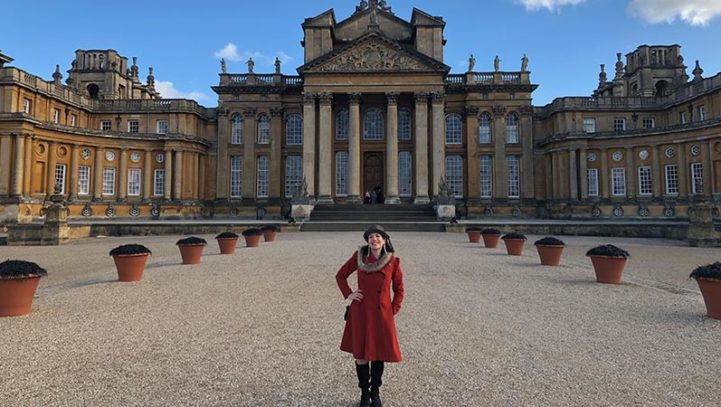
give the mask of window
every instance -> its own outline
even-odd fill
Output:
[[[302,183],[303,179],[302,156],[298,155],[289,155],[286,159],[285,182],[285,197],[293,197]]]
[[[268,198],[268,182],[269,160],[267,156],[259,156],[257,159],[257,175],[256,196],[259,198]]]
[[[584,126],[584,131],[587,133],[595,133],[596,131],[596,119],[594,118],[584,118],[583,124]]]
[[[128,171],[127,196],[140,196],[141,180],[141,168],[129,168]]]
[[[263,113],[258,116],[257,141],[258,144],[270,144],[270,118],[267,114]]]
[[[115,195],[115,178],[116,172],[115,168],[111,167],[104,167],[103,170],[103,186],[102,195]]]
[[[685,111],[680,113],[680,124],[686,124],[688,121],[687,111],[686,113]]]
[[[243,144],[243,129],[244,121],[243,117],[239,114],[234,114],[231,119],[231,137],[230,144]]]
[[[65,193],[66,168],[66,164],[56,164],[55,169],[55,185],[58,186],[59,184],[60,193],[63,194]]]
[[[651,129],[655,128],[655,119],[652,117],[647,117],[649,118],[644,118],[642,121],[642,127],[645,129]]]
[[[588,196],[599,196],[599,192],[598,169],[594,168],[588,168],[587,171]]]
[[[612,194],[615,196],[625,196],[626,194],[625,169],[626,168],[617,167],[619,168],[612,168]]]
[[[406,141],[411,140],[411,113],[410,109],[406,108],[400,108],[398,115],[398,132],[399,140]]]
[[[52,122],[56,124],[59,124],[60,118],[60,110],[54,108],[52,114]]]
[[[90,186],[90,166],[78,166],[78,195],[88,195],[90,192],[89,186]]]
[[[704,192],[703,185],[703,163],[691,163],[692,189],[692,194],[701,194]]]
[[[412,196],[412,157],[411,152],[407,151],[400,151],[399,154],[399,195],[403,197],[407,197]]]
[[[677,165],[665,165],[665,190],[667,195],[677,195],[679,191],[678,190],[678,172]]]
[[[490,144],[492,141],[492,122],[490,114],[485,112],[480,115],[479,120],[479,143],[484,144]]]
[[[348,140],[349,126],[349,112],[347,108],[342,108],[337,112],[336,117],[336,140]]]
[[[154,189],[153,196],[163,196],[164,194],[165,169],[155,169],[154,172]]]
[[[303,145],[303,121],[302,114],[294,113],[287,116],[286,121],[286,145]]]
[[[74,127],[76,126],[77,116],[75,114],[71,114],[70,117],[70,126]]]
[[[168,120],[158,120],[157,123],[157,128],[156,130],[157,134],[167,134],[168,132],[169,123]]]
[[[231,156],[230,196],[234,198],[237,198],[241,196],[242,188],[242,158],[239,156]]]
[[[370,108],[365,113],[363,119],[363,140],[384,140],[384,120],[380,109],[376,108]]]
[[[617,134],[626,130],[626,119],[624,118],[615,118],[614,121],[614,130]]]
[[[26,98],[23,101],[23,112],[26,114],[31,114],[31,105],[32,107],[31,100]]]
[[[336,196],[347,196],[348,192],[347,187],[348,165],[348,153],[344,151],[336,152],[335,159],[335,190]]]
[[[100,125],[100,129],[103,131],[108,131],[112,130],[112,125],[110,120],[101,120]]]
[[[516,113],[512,112],[507,115],[506,122],[506,143],[511,144],[519,143],[519,134],[518,117]]]
[[[137,120],[129,120],[128,123],[128,132],[131,133],[139,133],[139,121]]]
[[[493,161],[491,155],[480,155],[479,165],[480,175],[479,177],[480,181],[480,193],[481,197],[486,198],[492,197],[493,187],[492,176],[493,178],[493,170],[492,165]]]
[[[698,109],[699,121],[703,121],[706,120],[705,106],[699,106]]]
[[[511,155],[506,157],[507,161],[508,185],[508,198],[520,198],[520,160],[519,156]]]
[[[445,122],[446,144],[462,144],[462,120],[460,115],[456,113],[452,113],[447,115],[446,114]]]
[[[652,195],[653,190],[652,189],[652,182],[651,167],[646,166],[644,167],[639,167],[638,170],[639,195]]]
[[[457,155],[446,156],[445,168],[447,186],[455,198],[463,198],[463,160],[461,156]]]

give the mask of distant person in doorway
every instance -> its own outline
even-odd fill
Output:
[[[371,203],[373,204],[377,203],[377,193],[376,189],[374,189],[370,191],[370,193]]]
[[[364,194],[364,201],[366,204],[370,204],[371,202],[371,196],[369,191],[367,189]]]

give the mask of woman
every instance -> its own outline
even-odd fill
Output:
[[[382,406],[379,394],[384,366],[384,362],[401,362],[401,355],[396,332],[394,317],[400,309],[404,296],[403,275],[388,234],[378,225],[373,225],[365,231],[363,237],[368,244],[360,247],[340,269],[336,276],[337,283],[344,297],[351,300],[340,349],[353,355],[360,388],[362,392],[360,406]],[[358,269],[357,290],[353,291],[349,286],[347,278]],[[391,288],[394,296],[391,301]]]

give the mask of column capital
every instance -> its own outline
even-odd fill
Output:
[[[358,104],[360,103],[362,94],[360,93],[350,93],[348,94],[351,105],[352,104]]]
[[[397,92],[389,92],[385,94],[386,96],[387,102],[389,105],[393,105],[397,104],[398,99],[399,95]]]
[[[417,92],[415,93],[414,94],[414,99],[416,103],[421,102],[425,102],[427,103],[429,95],[427,92]]]
[[[319,94],[319,103],[322,105],[330,105],[332,102],[333,98],[333,94],[325,92]]]
[[[244,117],[250,117],[255,116],[255,115],[257,112],[257,108],[245,108],[244,107],[243,112]]]
[[[480,109],[478,106],[474,106],[470,105],[472,106],[465,106],[465,112],[466,116],[477,116],[479,113]]]
[[[270,113],[271,117],[282,117],[283,115],[284,109],[281,107],[275,107],[270,109]]]
[[[523,105],[518,108],[518,112],[523,116],[529,116],[533,115],[533,106],[529,105]]]
[[[445,98],[445,93],[441,91],[437,91],[435,92],[431,92],[432,103],[443,103]]]
[[[303,104],[314,104],[315,102],[316,96],[314,93],[310,92],[303,92],[302,96],[303,98]]]
[[[494,116],[498,117],[499,116],[505,116],[506,111],[506,107],[502,105],[494,105],[492,108],[492,112]]]

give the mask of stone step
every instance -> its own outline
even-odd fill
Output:
[[[374,222],[304,222],[301,227],[301,231],[325,232],[348,231],[364,231]],[[442,222],[385,222],[381,224],[388,233],[404,231],[421,232],[445,232],[446,223]]]

